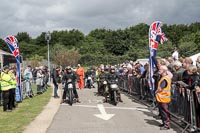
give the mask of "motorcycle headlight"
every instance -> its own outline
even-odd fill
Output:
[[[113,88],[118,88],[118,85],[116,84],[111,84],[110,87]]]

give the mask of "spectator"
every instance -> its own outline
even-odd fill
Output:
[[[11,106],[10,93],[10,89],[12,89],[11,82],[11,76],[7,73],[9,72],[9,68],[8,66],[4,66],[4,68],[2,72],[1,73],[1,77],[0,82],[1,80],[1,86],[3,101],[3,111],[6,112],[10,112],[13,110],[9,107],[11,107],[10,104]]]
[[[44,92],[42,92],[43,78],[42,70],[40,69],[37,70],[36,78],[37,92],[37,94],[41,94]]]
[[[199,67],[200,67],[200,56],[197,57],[196,66]]]
[[[12,89],[8,90],[10,91],[10,99],[9,97],[10,101],[10,106],[9,104],[10,107],[8,108],[12,109],[16,107],[15,102],[15,90],[17,85],[16,72],[16,66],[12,66],[10,71],[7,73],[10,75],[12,83],[11,81],[11,83]]]
[[[193,96],[193,93],[191,93],[191,89],[192,91],[195,87],[195,82],[199,80],[199,76],[197,74],[197,70],[196,66],[190,65],[183,73],[183,77],[182,81],[188,85],[188,87],[184,89],[185,88],[181,86],[182,90],[182,93],[189,96],[188,98],[186,95],[184,103],[185,107],[184,108],[186,109],[184,113],[184,119],[187,121],[191,122],[191,108],[189,108],[193,105],[190,105],[190,97]]]
[[[163,124],[160,125],[160,130],[166,130],[170,129],[170,121],[169,116],[168,103],[170,103],[171,99],[171,94],[170,90],[171,86],[171,78],[168,76],[167,71],[168,71],[167,67],[163,65],[159,68],[159,72],[162,76],[158,83],[158,85],[157,89],[155,93],[156,95],[156,99],[158,103],[158,107],[160,112],[159,112],[161,116],[162,122]]]
[[[172,56],[174,60],[178,60],[179,56],[178,50],[175,46],[174,51],[172,54]]]
[[[140,78],[143,74],[145,71],[144,67],[140,64],[138,63],[136,64],[137,74],[138,72],[137,78]]]
[[[33,93],[31,86],[31,81],[33,78],[32,72],[32,68],[29,64],[29,67],[28,65],[24,72],[25,85],[26,91],[25,97],[30,98],[31,96],[32,98],[34,94]]]
[[[52,75],[54,87],[54,98],[59,98],[57,91],[58,89],[59,77],[60,79],[59,74],[60,68],[58,67],[57,66],[55,70],[55,67],[52,72]]]
[[[175,81],[173,82],[178,81],[182,81],[182,75],[185,70],[182,66],[182,63],[179,61],[175,61],[174,63],[173,61],[173,66],[175,70],[173,74],[174,75],[172,79],[172,81]]]

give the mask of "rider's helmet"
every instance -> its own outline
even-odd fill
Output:
[[[113,66],[110,67],[110,72],[113,73],[115,73],[115,67]]]
[[[104,67],[104,71],[105,71],[109,72],[109,68],[110,67],[106,66]]]
[[[104,72],[104,67],[99,67],[101,72]]]
[[[72,72],[72,68],[69,66],[67,66],[66,69],[67,73],[71,73]]]

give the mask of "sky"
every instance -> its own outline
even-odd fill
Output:
[[[4,38],[8,35],[15,35],[19,32],[27,32],[32,38],[36,38],[38,36],[43,32],[51,31],[50,32],[55,31],[77,29],[86,34],[95,29],[100,28],[110,29],[114,30],[119,29],[124,29],[136,25],[140,23],[145,23],[150,25],[154,21],[160,21],[167,25],[176,24],[190,24],[196,22],[200,22],[200,0],[15,0],[11,1],[7,0],[0,0],[0,38]]]

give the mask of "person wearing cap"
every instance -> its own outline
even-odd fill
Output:
[[[160,129],[161,130],[166,130],[170,129],[170,121],[169,116],[170,118],[169,114],[170,116],[169,112],[168,105],[171,101],[171,89],[170,91],[171,85],[171,75],[168,75],[168,70],[167,66],[163,65],[159,67],[159,72],[162,76],[161,78],[158,82],[158,86],[156,91],[155,94],[158,105],[160,115],[161,115],[162,122]]]
[[[78,64],[77,67],[76,72],[79,77],[78,84],[79,89],[83,89],[84,87],[84,82],[85,74],[83,73],[85,73],[83,68],[82,68],[80,64]]]
[[[16,107],[15,102],[15,91],[17,84],[16,71],[16,67],[14,66],[12,66],[10,71],[8,73],[11,77],[11,82],[10,97],[10,103],[9,108],[12,109]]]
[[[3,111],[6,112],[10,112],[12,111],[10,107],[11,103],[10,98],[10,89],[12,89],[12,85],[11,87],[12,81],[11,76],[7,73],[9,72],[9,68],[8,66],[4,66],[3,71],[2,73],[1,71],[1,79],[0,77],[1,84],[1,88],[3,96]]]

